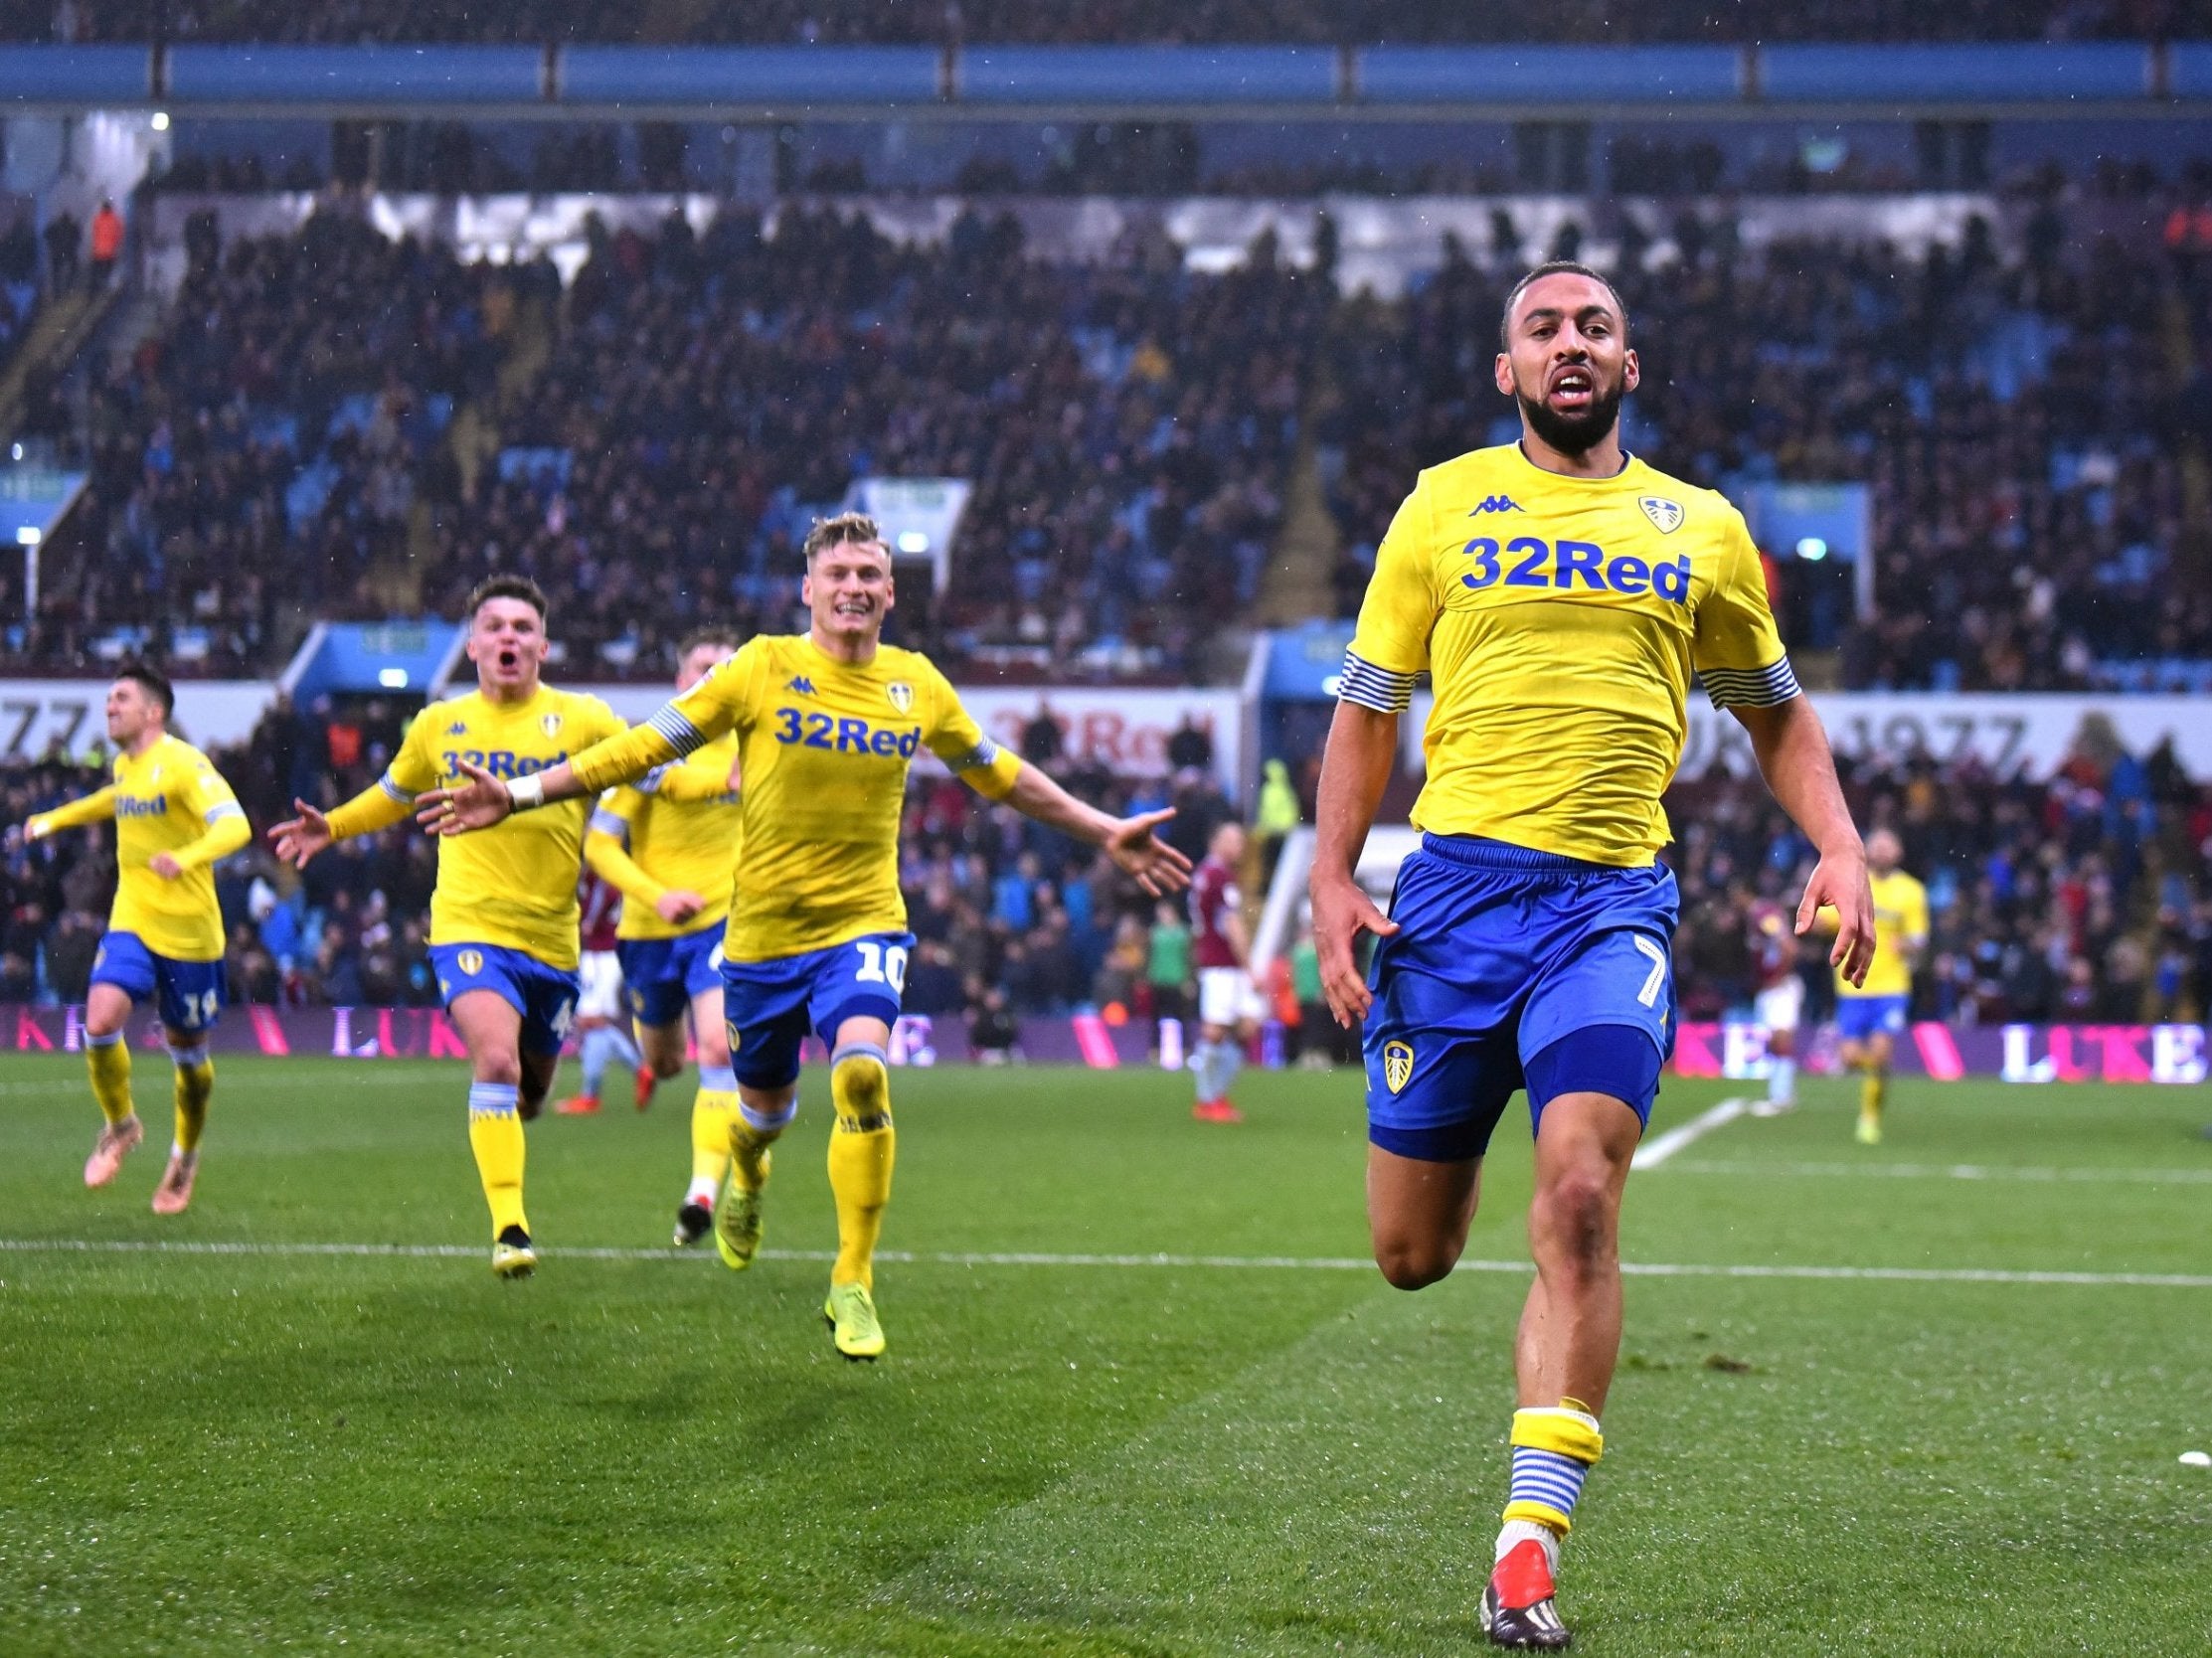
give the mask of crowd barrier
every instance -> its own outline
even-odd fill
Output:
[[[2001,1025],[1964,1028],[1925,1021],[1911,1026],[1895,1046],[1894,1068],[1901,1074],[1941,1080],[1985,1078],[2026,1084],[2073,1081],[2197,1085],[2212,1077],[2212,1044],[2204,1025]],[[425,1008],[277,1008],[255,1006],[230,1009],[210,1038],[216,1053],[355,1059],[461,1059],[465,1051],[444,1012]],[[1148,1067],[1179,1070],[1186,1041],[1180,1022],[1111,1021],[1094,1013],[1019,1020],[1016,1047],[1024,1062],[1106,1070]],[[1678,1077],[1754,1080],[1768,1074],[1768,1031],[1754,1022],[1692,1022],[1680,1024],[1671,1068]],[[83,1050],[83,1007],[0,1005],[0,1053],[75,1053]],[[962,1018],[910,1015],[897,1022],[889,1052],[894,1065],[925,1067],[977,1061]],[[1832,1069],[1833,1030],[1815,1028],[1803,1057],[1812,1070]],[[1282,1028],[1271,1022],[1255,1044],[1262,1064],[1279,1065],[1287,1049]],[[149,1014],[133,1037],[149,1048],[159,1044],[159,1028]],[[810,1040],[808,1059],[825,1058]]]

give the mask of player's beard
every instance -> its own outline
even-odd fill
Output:
[[[1617,378],[1610,387],[1596,385],[1595,373],[1592,399],[1587,409],[1571,414],[1556,413],[1544,401],[1532,399],[1516,387],[1516,399],[1528,427],[1549,447],[1562,454],[1580,456],[1605,439],[1616,426],[1625,389]]]

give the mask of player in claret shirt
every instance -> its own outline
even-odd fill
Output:
[[[1509,1499],[1479,1616],[1494,1645],[1556,1650],[1570,1641],[1553,1599],[1560,1544],[1602,1440],[1599,1422],[1617,1355],[1622,1310],[1616,1233],[1620,1196],[1672,1037],[1675,882],[1654,856],[1670,837],[1659,798],[1681,757],[1691,674],[1745,725],[1769,784],[1821,854],[1794,920],[1802,934],[1822,902],[1841,912],[1833,959],[1849,979],[1863,978],[1873,935],[1867,869],[1818,719],[1799,691],[1770,614],[1758,556],[1739,513],[1721,497],[1658,473],[1620,447],[1617,411],[1640,374],[1619,295],[1588,266],[1553,262],[1523,277],[1506,300],[1494,384],[1521,412],[1520,441],[1470,452],[1422,473],[1384,538],[1348,654],[1321,781],[1311,895],[1324,991],[1340,1022],[1365,1021],[1369,1118],[1368,1203],[1374,1253],[1390,1283],[1414,1290],[1447,1275],[1464,1245],[1489,1136],[1513,1093],[1526,1086],[1536,1150],[1529,1234],[1538,1273],[1519,1327]],[[1403,865],[1387,919],[1355,884],[1354,866],[1392,769],[1399,718],[1422,671],[1433,677],[1426,779],[1412,817],[1425,839]],[[1380,935],[1368,978],[1355,966],[1358,931]]]
[[[425,819],[444,835],[506,831],[507,824],[644,776],[736,731],[739,737],[739,842],[722,969],[731,1059],[743,1110],[732,1130],[739,1164],[758,1158],[794,1115],[801,1041],[811,1030],[828,1046],[834,1122],[828,1160],[840,1240],[824,1313],[839,1353],[855,1361],[879,1357],[886,1343],[873,1298],[873,1263],[895,1156],[887,1051],[912,943],[898,878],[898,838],[908,770],[924,746],[977,791],[1100,849],[1154,895],[1188,885],[1189,861],[1152,834],[1168,810],[1118,820],[1083,803],[985,737],[940,672],[925,656],[880,642],[895,596],[890,555],[873,520],[854,512],[816,523],[805,542],[807,634],[756,637],[643,725],[546,771],[508,778],[468,765],[469,784],[425,795]],[[715,1223],[725,1261],[744,1267],[759,1245],[762,1189],[732,1175]]]
[[[164,675],[135,663],[119,670],[106,695],[106,733],[118,749],[109,786],[26,822],[25,835],[34,841],[64,829],[113,819],[116,823],[117,891],[91,975],[85,1015],[86,1053],[92,1090],[106,1120],[84,1172],[87,1187],[107,1185],[144,1134],[133,1105],[125,1028],[135,1003],[155,998],[174,1072],[175,1135],[171,1157],[151,1204],[157,1215],[181,1214],[191,1201],[215,1076],[205,1043],[221,1008],[225,935],[211,866],[247,845],[251,831],[233,791],[205,755],[167,731],[175,700]]]

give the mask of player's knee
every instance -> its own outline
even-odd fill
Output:
[[[1539,1188],[1532,1207],[1532,1235],[1540,1254],[1559,1264],[1591,1264],[1610,1256],[1615,1244],[1616,1217],[1613,1184],[1603,1169],[1575,1167],[1552,1177]]]
[[[1447,1240],[1378,1240],[1375,1245],[1375,1259],[1386,1281],[1396,1288],[1407,1291],[1419,1290],[1442,1280],[1451,1272],[1459,1255],[1459,1245]]]
[[[476,1082],[506,1085],[520,1085],[524,1080],[519,1052],[515,1047],[507,1046],[480,1050],[472,1056],[473,1078]]]
[[[841,1046],[832,1057],[831,1074],[833,1103],[838,1116],[858,1128],[876,1128],[890,1125],[890,1109],[888,1064],[884,1051],[870,1044],[853,1043]]]
[[[662,1080],[672,1079],[684,1070],[684,1057],[680,1047],[672,1052],[664,1049],[655,1049],[648,1054],[648,1063],[652,1076]],[[712,1066],[708,1057],[702,1052],[701,1061],[703,1067]]]

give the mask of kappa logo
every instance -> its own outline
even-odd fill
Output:
[[[465,722],[456,720],[447,727],[444,735],[452,737],[466,736],[467,728]]]
[[[887,699],[896,712],[903,716],[911,711],[915,698],[914,688],[908,682],[896,681],[885,686]]]
[[[1415,1063],[1415,1052],[1409,1044],[1395,1040],[1385,1044],[1383,1051],[1384,1070],[1386,1083],[1393,1094],[1400,1093],[1410,1079]]]
[[[784,688],[788,692],[803,696],[815,696],[815,690],[809,678],[802,676],[796,676],[789,680]]]
[[[1508,495],[1492,495],[1485,498],[1470,510],[1469,517],[1490,513],[1517,512],[1525,510]]]
[[[463,949],[455,958],[456,964],[464,975],[473,977],[481,972],[484,961],[482,954],[475,949]]]
[[[1637,505],[1662,535],[1672,533],[1684,522],[1685,510],[1679,503],[1657,496],[1639,497]]]
[[[557,713],[550,713],[542,717],[540,722],[541,730],[547,738],[557,737],[563,727],[563,717]]]

